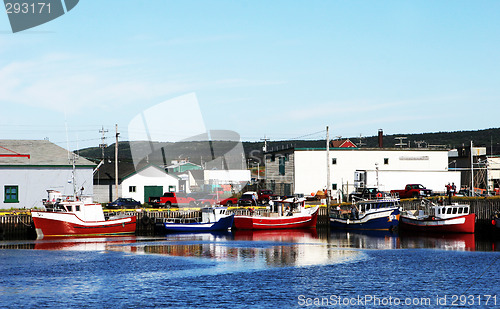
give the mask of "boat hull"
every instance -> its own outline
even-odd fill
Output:
[[[424,220],[411,218],[405,216],[401,216],[401,229],[408,230],[424,232],[449,233],[474,233],[475,229],[475,221],[476,217],[475,214],[467,214],[467,215],[446,219],[437,220],[427,219]]]
[[[234,218],[234,214],[232,215],[221,218],[217,222],[205,223],[173,223],[165,222],[164,225],[166,232],[204,232],[221,231],[225,231],[232,227]]]
[[[295,214],[292,216],[268,217],[258,216],[235,216],[234,221],[235,229],[254,230],[286,229],[309,228],[316,227],[319,206],[309,214]]]
[[[54,237],[79,236],[85,237],[92,236],[106,236],[130,234],[135,233],[136,227],[136,217],[132,216],[123,218],[113,219],[102,221],[82,221],[74,213],[65,213],[34,211],[32,213],[32,217],[35,227],[37,235],[37,238]]]
[[[330,218],[330,227],[333,229],[344,229],[367,230],[387,230],[391,231],[396,229],[398,227],[399,223],[400,212],[399,208],[395,208],[373,213],[371,213],[362,218],[357,220],[337,218]]]
[[[494,226],[498,228],[500,228],[500,218],[495,218],[494,220],[493,218],[494,224]]]

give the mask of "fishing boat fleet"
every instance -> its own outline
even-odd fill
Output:
[[[328,216],[330,229],[361,230],[378,230],[394,232],[399,229],[416,232],[447,233],[475,233],[476,215],[470,211],[470,205],[455,203],[446,205],[423,199],[415,209],[402,210],[399,197],[386,194],[378,194],[375,198],[354,200],[349,209],[337,207],[331,209]],[[160,223],[166,232],[172,233],[187,232],[208,232],[227,231],[232,229],[241,230],[276,230],[307,229],[316,227],[320,205],[306,205],[306,198],[293,196],[279,198],[270,202],[267,211],[258,213],[249,207],[247,213],[236,213],[223,206],[212,206],[201,208],[201,218],[172,218]],[[32,216],[38,238],[76,236],[110,236],[136,233],[136,215],[119,215],[106,218],[101,205],[82,198],[64,196],[58,191],[48,190],[48,199],[44,200],[45,210],[32,210]],[[500,227],[499,213],[492,217],[492,225]]]

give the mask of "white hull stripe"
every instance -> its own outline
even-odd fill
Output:
[[[259,223],[253,222],[253,225],[266,226],[270,225],[275,226],[295,225],[309,222],[310,220],[311,222],[311,218],[308,219],[304,221],[299,221],[287,223]]]
[[[465,223],[465,217],[454,219],[435,221],[424,221],[405,218],[401,218],[402,221],[406,223],[422,226],[443,226],[456,225],[460,225]]]

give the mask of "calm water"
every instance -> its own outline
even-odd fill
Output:
[[[446,237],[423,237],[395,236],[387,233],[367,234],[341,232],[325,234],[304,230],[291,230],[276,232],[171,235],[159,237],[134,237],[0,242],[0,303],[2,307],[79,307],[133,308],[137,307],[258,308],[292,308],[321,307],[344,308],[436,308],[492,308],[500,306],[500,240],[480,240],[471,235],[454,235]]]

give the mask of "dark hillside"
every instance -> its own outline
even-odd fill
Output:
[[[463,145],[468,146],[472,140],[475,146],[487,147],[487,153],[500,154],[500,128],[492,128],[483,130],[410,134],[384,135],[383,140],[384,147],[394,148],[401,140],[395,137],[407,137],[403,141],[412,148],[424,147],[436,147],[449,149],[459,147]],[[155,148],[165,147],[165,155],[158,151],[149,156],[153,162],[169,164],[172,159],[187,158],[192,162],[197,164],[210,159],[212,155],[208,142],[193,142],[165,143],[152,142]],[[288,141],[268,141],[268,150],[291,147],[302,148],[325,148],[325,140],[290,140]],[[244,151],[246,159],[258,159],[262,157],[263,142],[243,142]],[[119,156],[121,162],[132,162],[132,156],[129,141],[119,142]],[[102,151],[98,146],[79,150],[79,155],[100,162],[102,155]],[[212,148],[216,150],[214,156],[221,155],[235,146],[235,142],[217,141],[212,141]],[[363,147],[378,147],[378,136],[363,137]],[[103,150],[105,158],[114,161],[114,143]],[[133,142],[139,144],[138,147],[146,151],[151,148],[151,144],[147,142]],[[351,137],[351,141],[359,146],[360,137]]]

